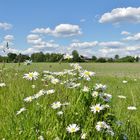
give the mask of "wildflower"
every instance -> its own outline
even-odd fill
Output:
[[[94,72],[85,70],[80,73],[81,77],[82,77],[89,81],[91,76],[94,76],[96,74]]]
[[[89,92],[89,88],[87,86],[83,86],[85,87],[81,90],[84,92]]]
[[[0,87],[5,87],[7,85],[4,83],[0,83]]]
[[[75,69],[75,70],[79,70],[83,68],[77,63],[73,63],[69,65]]]
[[[53,78],[52,77],[51,82],[52,84],[56,84],[59,83],[59,79]]]
[[[129,81],[124,80],[122,81],[124,84],[128,82]]]
[[[34,85],[32,85],[33,90],[36,86]]]
[[[125,99],[126,99],[126,97],[122,95],[118,95],[118,98]]]
[[[33,60],[25,60],[24,65],[31,65],[32,61]]]
[[[57,109],[61,107],[62,104],[58,101],[59,102],[53,102],[55,103],[51,104],[51,106],[53,109]]]
[[[68,54],[66,54],[62,57],[65,59],[69,59],[68,60],[73,58],[73,56]]]
[[[50,94],[54,93],[56,91],[53,89],[46,91],[47,95]]]
[[[138,109],[134,106],[130,106],[126,109],[131,110],[135,110]]]
[[[18,115],[27,109],[23,108],[25,107],[22,108],[18,111],[17,111],[16,115]]]
[[[58,110],[57,115],[61,116],[59,115],[63,115],[63,111],[59,111]]]
[[[39,73],[37,72],[29,72],[28,74],[24,74],[23,78],[27,79],[28,80],[34,80],[38,79]]]
[[[26,102],[31,102],[33,99],[33,97],[31,96],[27,97],[23,100]]]
[[[70,124],[66,129],[69,133],[73,133],[79,131],[80,129],[80,127],[76,124]]]
[[[137,79],[134,79],[134,81],[137,81]]]
[[[66,106],[71,104],[69,102],[65,102],[61,105]]]
[[[86,133],[82,133],[81,135],[81,139],[86,139],[87,134]]]
[[[97,97],[99,93],[97,91],[93,91],[92,94],[93,97]]]
[[[103,122],[100,121],[96,123],[98,124],[95,126],[95,127],[97,131],[100,131],[104,129],[110,129],[110,126],[105,123],[107,122],[101,121]]]
[[[97,84],[95,86],[95,90],[101,91],[105,91],[107,87],[105,86],[107,85]]]
[[[112,96],[111,94],[103,93],[101,94],[100,95],[100,96],[104,101],[109,102],[111,100]]]
[[[38,137],[38,140],[44,140],[44,139],[42,135]]]
[[[99,105],[101,104],[96,104],[95,106],[91,106],[90,108],[92,113],[93,111],[95,115],[97,111],[98,113],[105,108],[102,107],[104,106]]]

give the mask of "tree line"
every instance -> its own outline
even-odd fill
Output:
[[[8,53],[7,56],[0,56],[0,62],[14,63],[23,62],[26,60],[32,60],[34,62],[61,62],[59,61],[64,62],[68,62],[66,61],[73,62],[98,62],[103,63],[108,62],[112,63],[110,62],[139,62],[140,60],[140,58],[138,57],[129,56],[121,57],[120,59],[119,55],[115,55],[114,58],[109,58],[101,57],[97,58],[96,56],[92,56],[91,58],[85,57],[81,55],[79,55],[78,51],[74,50],[73,52],[72,50],[72,54],[73,58],[69,60],[64,60],[63,57],[64,54],[56,53],[48,53],[44,54],[43,52],[34,53],[30,55],[32,56],[27,55],[12,53]]]

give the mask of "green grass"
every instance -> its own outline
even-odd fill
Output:
[[[81,94],[79,89],[69,89],[62,85],[54,85],[50,84],[46,87],[41,80],[41,74],[43,70],[57,71],[61,71],[64,69],[70,69],[69,65],[65,63],[60,64],[56,63],[35,63],[30,66],[26,66],[22,64],[19,68],[17,64],[6,64],[5,69],[1,73],[0,82],[5,82],[7,86],[0,89],[0,139],[4,138],[7,140],[36,140],[39,135],[43,135],[46,140],[54,140],[57,136],[61,139],[72,139],[76,140],[80,139],[80,134],[78,133],[70,135],[66,131],[66,127],[71,123],[76,123],[80,125],[80,128],[82,128],[89,134],[87,138],[89,140],[97,139],[104,140],[103,136],[95,130],[94,121],[94,115],[90,112],[85,112],[85,107],[82,102],[78,101]],[[97,83],[107,84],[107,91],[105,92],[112,94],[113,98],[111,104],[112,105],[111,112],[113,112],[118,120],[122,121],[123,123],[120,130],[118,130],[119,133],[123,132],[127,135],[129,140],[139,140],[140,136],[140,119],[139,121],[140,113],[140,75],[140,63],[129,64],[131,63],[114,63],[116,64],[108,63],[103,64],[93,63],[85,63],[81,64],[84,69],[91,70],[96,72],[96,76],[92,78],[91,82],[82,81],[82,86],[87,85],[85,86],[93,87]],[[51,88],[55,89],[55,93],[51,95],[45,95],[30,103],[26,103],[22,100],[26,97],[35,94],[42,89],[51,89]],[[54,101],[70,102],[70,106],[63,108],[64,114],[62,117],[58,117],[55,110],[53,110],[50,106]],[[38,71],[40,74],[39,80],[33,82],[36,86],[35,90],[31,88],[32,82],[26,80],[22,78],[24,74],[31,71]],[[23,106],[26,106],[27,110],[16,117],[16,112]],[[133,111],[127,110],[127,106],[136,106],[137,110]],[[122,95],[126,96],[126,99],[122,99],[118,98],[118,95]],[[106,139],[121,139],[118,138],[107,136]],[[128,82],[126,85],[121,82],[126,79]],[[137,81],[133,81],[136,77]],[[2,67],[1,63],[0,67]]]

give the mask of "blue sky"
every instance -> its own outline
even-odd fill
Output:
[[[108,0],[104,3],[103,0],[26,0],[22,1],[16,0],[0,0],[0,54],[4,55],[3,49],[5,49],[5,43],[8,41],[10,45],[10,49],[5,51],[7,52],[5,53],[12,52],[28,54],[35,52],[43,51],[44,53],[49,52],[58,52],[65,53],[70,52],[75,49],[79,51],[79,53],[83,55],[90,56],[94,55],[108,57],[113,55],[118,54],[122,56],[127,55],[140,55],[140,0]]]

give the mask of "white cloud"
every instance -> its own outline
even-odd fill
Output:
[[[92,41],[94,42],[76,42],[69,45],[72,47],[93,47],[97,45],[99,43],[96,41]]]
[[[4,38],[5,41],[8,42],[12,42],[14,40],[14,36],[12,35],[6,35]]]
[[[113,48],[118,47],[116,48],[121,47],[124,45],[122,42],[115,41],[111,41],[109,42],[100,42],[98,45],[102,47],[108,47]]]
[[[103,14],[99,20],[100,23],[110,23],[108,22],[113,23],[127,22],[136,23],[140,23],[140,7],[136,8],[132,7],[128,7],[126,8],[118,8],[114,9],[110,12],[106,13]]]
[[[127,31],[123,31],[122,30],[121,35],[130,35],[131,33]]]
[[[140,33],[138,33],[133,35],[132,35],[122,39],[125,41],[140,41]]]
[[[4,22],[2,22],[4,23],[0,22],[0,29],[7,30],[11,29],[12,27],[12,25],[8,23]]]
[[[57,25],[54,29],[46,28],[37,28],[32,31],[32,33],[46,34],[49,35],[57,37],[69,37],[82,34],[80,27],[78,25],[66,24],[61,24]]]

